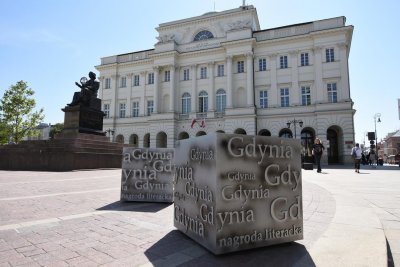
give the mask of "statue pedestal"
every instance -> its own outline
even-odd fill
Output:
[[[91,105],[87,107],[80,105],[72,106],[68,106],[63,109],[65,113],[64,130],[52,140],[23,141],[16,145],[12,145],[0,146],[0,169],[9,170],[29,170],[52,171],[67,171],[79,169],[121,168],[122,162],[122,154],[123,144],[117,143],[112,143],[102,130],[103,124],[103,113],[100,109],[101,100],[96,98],[91,100]]]
[[[121,168],[122,162],[122,144],[110,142],[108,137],[99,135],[80,133],[67,133],[62,132],[52,140],[45,140],[23,141],[15,145],[8,145],[0,146],[0,169],[7,170],[26,170],[49,171],[68,171],[80,169],[117,168]]]
[[[61,110],[65,111],[64,124],[64,128],[63,132],[68,133],[85,133],[105,136],[105,132],[103,132],[103,121],[104,113],[100,109],[96,109],[79,105],[74,106],[68,106]]]

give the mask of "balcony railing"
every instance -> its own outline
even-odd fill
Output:
[[[215,112],[214,116],[216,117],[214,118],[221,118],[225,116],[225,111],[218,111],[220,112]]]
[[[205,112],[199,112],[197,113],[196,114],[196,119],[202,119],[207,118],[207,113]]]
[[[189,119],[189,114],[187,113],[181,113],[183,114],[179,114],[179,118],[180,120]]]

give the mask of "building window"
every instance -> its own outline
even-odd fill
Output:
[[[244,61],[238,61],[237,64],[237,72],[239,73],[243,73],[244,71]]]
[[[337,101],[337,88],[336,83],[328,83],[327,85],[328,97],[328,101],[332,103],[336,103]]]
[[[139,117],[139,102],[137,101],[133,102],[132,103],[132,117]]]
[[[218,89],[216,95],[216,111],[221,113],[225,111],[226,103],[226,94],[225,90],[221,89]]]
[[[184,69],[183,74],[183,79],[184,81],[188,81],[189,79],[189,69]]]
[[[140,76],[138,75],[134,75],[134,86],[139,86],[140,82]]]
[[[289,107],[289,88],[280,88],[281,107]]]
[[[110,104],[104,104],[103,107],[103,111],[105,115],[104,116],[105,118],[109,118],[110,114]]]
[[[260,102],[260,108],[268,108],[268,91],[264,90],[259,92]]]
[[[301,66],[308,66],[309,64],[309,54],[307,53],[301,53]]]
[[[191,97],[189,93],[184,93],[182,96],[182,114],[187,114],[191,112]]]
[[[301,86],[301,93],[302,101],[302,105],[305,106],[311,105],[311,99],[310,86]]]
[[[126,114],[126,103],[120,103],[119,106],[119,118],[125,118]]]
[[[334,62],[334,50],[333,48],[330,48],[326,49],[326,62]]]
[[[148,100],[147,103],[147,116],[149,116],[153,113],[154,109],[154,101],[152,100]]]
[[[170,70],[168,70],[164,72],[164,80],[165,82],[169,82],[170,80]]]
[[[194,41],[198,41],[208,39],[214,38],[213,34],[210,31],[204,30],[196,34],[195,38],[194,36]]]
[[[280,68],[283,69],[288,68],[288,58],[285,54],[285,56],[280,56]]]
[[[120,83],[120,87],[122,88],[126,87],[126,77],[121,77]]]
[[[154,84],[154,73],[149,73],[148,76],[148,84]]]
[[[110,89],[111,87],[111,78],[106,78],[105,81],[105,89]]]
[[[201,67],[200,70],[200,79],[206,79],[207,77],[207,67]]]
[[[264,58],[260,59],[259,60],[259,71],[266,71],[267,67],[266,64],[266,59]]]
[[[207,92],[203,91],[201,93],[200,91],[199,98],[199,111],[200,113],[204,113],[208,111],[208,96]]]
[[[219,77],[223,77],[224,75],[224,65],[218,65],[217,68],[217,76]]]

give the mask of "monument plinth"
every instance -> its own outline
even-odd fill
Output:
[[[74,93],[73,101],[62,110],[65,112],[64,123],[64,128],[61,133],[56,135],[53,140],[23,141],[16,145],[4,146],[0,146],[0,169],[15,170],[35,170],[58,171],[66,171],[78,169],[117,168],[121,168],[122,152],[123,145],[118,143],[111,143],[109,139],[102,130],[103,126],[103,118],[104,114],[101,110],[101,100],[97,98],[97,91],[99,87],[99,82],[95,80],[96,76],[93,72],[89,72],[89,80],[85,77],[81,78],[80,83],[74,83],[82,90]]]
[[[234,135],[216,133],[190,139],[181,140],[175,150],[175,159],[176,171],[174,181],[174,226],[215,254],[221,254],[298,240],[303,238],[303,228],[301,162],[300,154],[301,146],[298,140],[258,136]]]
[[[99,109],[95,109],[81,105],[75,106],[68,106],[61,110],[65,111],[64,124],[64,132],[75,132],[92,134],[105,136],[105,132],[103,130],[103,121],[104,113]],[[101,99],[95,99],[97,100],[101,103]]]

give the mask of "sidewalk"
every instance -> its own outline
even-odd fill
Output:
[[[0,171],[0,266],[182,266],[366,266],[387,266],[388,257],[385,236],[388,240],[395,265],[400,266],[400,200],[400,169],[395,167],[382,169],[361,170],[361,174],[354,173],[353,169],[339,168],[323,169],[323,173],[319,174],[314,171],[303,171],[303,196],[305,239],[301,241],[253,250],[219,256],[215,256],[175,229],[172,222],[173,205],[153,203],[119,203],[120,178],[121,170],[100,170],[57,173],[49,172],[16,172]]]

